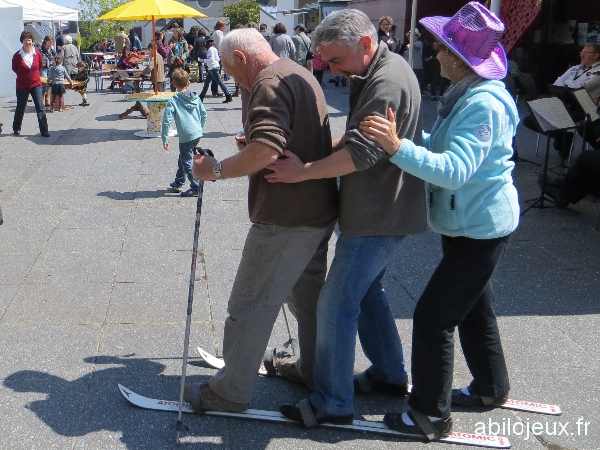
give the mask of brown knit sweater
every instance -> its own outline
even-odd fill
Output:
[[[325,158],[332,153],[330,128],[326,102],[320,87],[312,74],[289,59],[285,58],[274,62],[260,72],[253,86],[245,113],[245,134],[248,143],[260,142],[274,148],[281,153],[286,149],[292,151],[304,162],[311,162]],[[338,203],[336,179],[311,180],[293,184],[278,183],[270,184],[263,177],[271,171],[264,169],[250,176],[249,185],[249,213],[251,221],[287,227],[307,226],[312,227],[325,227],[337,217]]]

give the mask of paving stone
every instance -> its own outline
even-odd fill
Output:
[[[20,286],[16,284],[11,285],[7,284],[2,284],[4,285],[0,285],[0,318],[4,315],[6,308],[10,303],[16,294]]]
[[[115,283],[110,299],[110,303],[106,317],[107,323],[127,323],[131,324],[154,323],[178,323],[186,320],[189,289],[189,282],[174,282],[168,283],[161,281],[153,281],[142,283]],[[198,281],[194,292],[193,313],[192,317],[194,321],[210,321],[209,304],[206,297],[206,287],[202,281]]]
[[[39,231],[39,230],[7,228],[0,231],[0,253],[12,254],[25,252],[31,254],[38,254],[46,244],[51,234],[51,230],[49,229]]]
[[[49,239],[45,249],[48,252],[65,252],[69,253],[76,252],[120,252],[123,246],[125,235],[125,228],[121,227],[117,228],[108,228],[91,230],[74,228],[60,229],[55,230]]]
[[[17,325],[58,325],[101,324],[105,321],[106,311],[111,297],[112,283],[97,283],[77,284],[73,283],[55,284],[27,284],[21,285],[18,293],[14,297],[8,309],[0,320],[0,324]]]
[[[94,325],[2,325],[3,349],[3,356],[0,360],[0,377],[6,387],[8,379],[52,380],[59,378],[66,380],[72,380],[90,374],[92,368],[83,361],[87,358],[96,354],[100,332],[100,326]]]
[[[0,286],[7,284],[20,284],[27,275],[38,257],[38,253],[0,253],[0,266],[3,270],[0,270]]]
[[[97,229],[123,229],[127,226],[131,212],[131,208],[125,207],[107,209],[103,208],[69,209],[63,216],[57,226],[60,229],[77,229],[86,230]]]

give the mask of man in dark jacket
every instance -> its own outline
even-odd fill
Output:
[[[206,34],[204,30],[200,28],[197,32],[197,37],[193,44],[193,60],[198,62],[199,67],[199,78],[198,82],[203,82],[204,72],[202,69],[208,70],[205,64],[199,62],[199,60],[203,59],[207,59],[207,49],[205,44]]]
[[[193,26],[188,33],[184,35],[184,39],[187,41],[189,46],[194,46],[194,45],[196,38],[197,40],[199,27],[197,26]]]

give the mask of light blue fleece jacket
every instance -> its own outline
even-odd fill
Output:
[[[164,112],[161,133],[162,143],[167,145],[169,138],[168,131],[174,117],[180,143],[185,143],[201,137],[207,116],[205,108],[198,94],[188,91],[183,92],[177,92],[167,103]]]
[[[427,187],[428,221],[431,228],[438,233],[449,236],[462,236],[478,239],[491,239],[505,236],[515,230],[518,224],[520,211],[517,191],[512,181],[513,162],[509,160],[513,153],[512,142],[519,120],[516,106],[502,82],[486,80],[467,91],[457,102],[447,118],[438,117],[430,136],[424,133],[423,146],[419,146],[404,138],[398,152],[389,159],[405,171],[426,181]]]

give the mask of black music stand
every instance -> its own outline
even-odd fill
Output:
[[[521,213],[522,217],[530,208],[536,208],[543,209],[547,207],[544,203],[546,199],[556,207],[556,202],[545,193],[550,147],[550,132],[555,131],[564,131],[577,128],[570,116],[561,100],[556,97],[550,97],[527,102],[529,108],[531,112],[531,116],[534,120],[540,133],[545,134],[547,138],[546,149],[542,171],[542,183],[540,197],[526,201],[528,202],[533,201],[533,203]]]
[[[582,145],[582,151],[585,151],[587,126],[600,119],[600,116],[597,111],[597,107],[586,89],[580,89],[571,91],[570,94],[581,109],[584,116],[582,127],[582,136],[583,140]],[[582,123],[578,122],[578,127]]]
[[[518,109],[519,97],[522,96],[527,100],[532,100],[539,97],[533,78],[530,74],[508,74],[506,78],[503,80],[508,91],[514,99]],[[518,152],[518,148],[516,142],[516,136],[514,136],[512,141],[513,151],[513,156],[509,159],[515,163],[526,162],[540,167],[540,164],[520,156]]]

